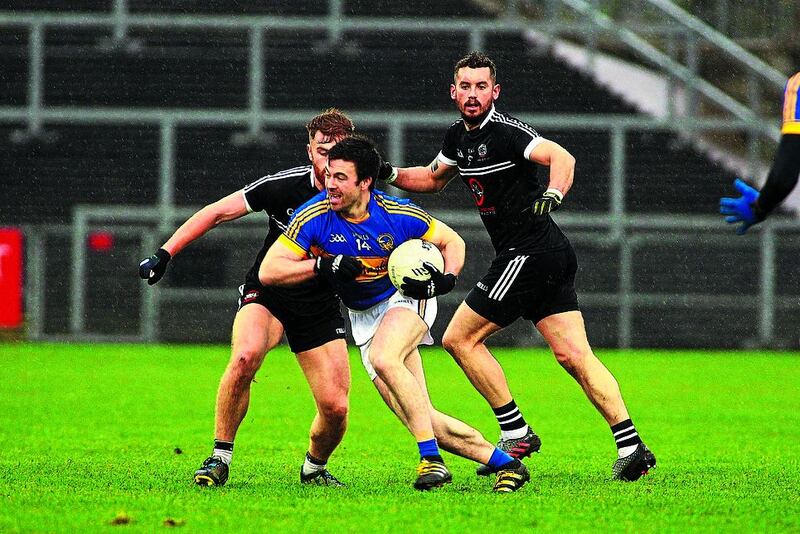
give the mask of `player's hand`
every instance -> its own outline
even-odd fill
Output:
[[[149,285],[154,285],[162,278],[166,271],[167,265],[171,258],[170,253],[160,247],[153,255],[148,258],[142,260],[139,265],[139,276],[143,279],[147,280]]]
[[[548,214],[558,209],[563,201],[563,196],[557,189],[547,189],[541,196],[535,199],[531,207],[532,213],[535,216],[540,216]]]
[[[386,183],[389,184],[393,183],[397,178],[397,169],[386,161],[383,161],[379,169],[377,179]]]
[[[344,283],[353,281],[362,272],[363,267],[359,260],[351,256],[339,254],[340,255],[325,257],[321,256],[317,257],[314,268],[314,272],[326,278],[331,282]]]
[[[457,278],[453,273],[441,273],[435,266],[428,262],[423,262],[423,266],[430,274],[430,279],[425,281],[415,280],[405,276],[401,285],[401,289],[404,295],[418,300],[427,299],[448,293],[453,290],[456,284]]]
[[[749,227],[764,220],[764,216],[758,208],[757,201],[760,194],[758,190],[752,187],[740,179],[736,179],[734,183],[735,188],[743,195],[737,198],[724,197],[720,199],[720,213],[726,216],[725,221],[729,224],[741,224],[736,230],[736,235],[742,235],[748,231]]]

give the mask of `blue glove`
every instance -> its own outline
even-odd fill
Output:
[[[743,235],[751,226],[760,222],[765,218],[758,208],[756,202],[759,197],[760,192],[740,179],[735,179],[734,186],[743,196],[736,198],[724,197],[720,199],[720,213],[727,216],[724,220],[729,224],[742,223],[736,230],[736,235]]]

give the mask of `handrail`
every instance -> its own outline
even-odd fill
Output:
[[[615,36],[643,58],[654,63],[699,92],[733,115],[753,125],[754,129],[771,140],[776,141],[780,138],[780,133],[777,128],[771,130],[771,134],[765,134],[767,128],[764,121],[759,118],[754,112],[690,70],[669,57],[632,31],[622,27],[612,19],[584,0],[560,0],[566,5],[593,21],[597,26]]]
[[[767,64],[744,48],[710,26],[669,0],[643,0],[659,9],[677,23],[701,36],[724,52],[733,60],[745,66],[781,91],[784,87],[788,76]]]

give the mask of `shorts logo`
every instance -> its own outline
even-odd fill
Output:
[[[481,283],[480,281],[476,284],[478,288],[484,291],[488,291],[488,286],[482,282]]]
[[[340,334],[344,335],[345,333],[345,329],[343,328],[336,328],[335,332],[337,333],[335,334]]]
[[[332,234],[330,237],[329,242],[334,243],[346,243],[347,241],[345,236],[341,234]]]
[[[394,247],[394,243],[392,234],[385,233],[378,236],[377,241],[381,249],[385,251],[390,252]]]

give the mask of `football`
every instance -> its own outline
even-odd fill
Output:
[[[423,262],[429,262],[442,272],[444,268],[444,259],[438,248],[432,243],[419,239],[413,239],[403,243],[393,250],[388,260],[388,275],[393,285],[402,292],[401,287],[404,277],[419,280],[427,280],[431,277],[428,272],[423,266]]]

